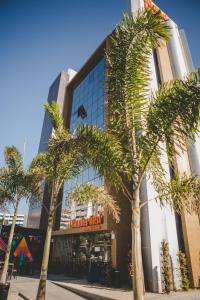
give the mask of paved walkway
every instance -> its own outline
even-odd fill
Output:
[[[133,294],[131,290],[125,289],[118,289],[110,288],[96,284],[88,284],[86,281],[82,280],[65,279],[61,279],[57,278],[57,281],[53,280],[54,283],[69,290],[89,298],[93,300],[133,300]],[[168,295],[164,294],[146,293],[145,300],[200,300],[200,290],[185,292],[173,292]]]
[[[37,291],[38,285],[39,280],[35,278],[23,277],[18,277],[17,280],[12,279],[9,293],[8,300],[22,300],[22,298],[17,294],[20,292],[25,295],[28,299],[33,300],[35,300]],[[46,300],[56,300],[54,299],[61,300],[84,300],[87,298],[79,296],[69,291],[54,284],[49,281],[47,281],[47,291]]]
[[[47,282],[47,291],[46,300],[81,300],[85,299],[96,300],[133,300],[133,296],[132,291],[125,289],[120,289],[108,288],[104,286],[93,284],[89,284],[83,280],[78,280],[58,275],[58,276],[52,274]],[[37,291],[38,283],[38,278],[21,277],[16,280],[12,279],[8,300],[22,300],[22,298],[18,296],[19,291],[31,300],[35,300]],[[169,295],[165,295],[149,293],[145,294],[145,300],[200,300],[200,289],[195,291],[183,292],[174,292]]]

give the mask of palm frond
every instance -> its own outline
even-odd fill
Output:
[[[160,141],[167,142],[169,152],[176,148],[182,149],[185,148],[187,139],[194,139],[197,132],[198,132],[198,128],[200,112],[200,88],[196,74],[192,74],[185,80],[176,79],[176,81],[162,85],[153,98],[149,110],[147,117],[147,135],[157,137]]]
[[[177,175],[175,179],[174,179],[169,183],[167,184],[163,193],[160,193],[159,198],[161,202],[161,205],[166,205],[166,203],[170,205],[176,212],[180,214],[184,211],[186,211],[191,214],[194,213],[199,213],[200,211],[200,193],[199,195],[200,187],[200,180],[198,177],[192,176],[194,177],[190,177],[184,176],[185,177],[180,177]]]
[[[8,146],[10,147],[5,147],[4,154],[6,165],[9,168],[14,171],[19,170],[20,172],[23,168],[23,161],[22,156],[18,149],[14,146]]]
[[[114,184],[116,187],[120,184],[118,180],[119,173],[130,180],[131,176],[131,171],[126,161],[126,157],[123,156],[123,150],[118,140],[113,136],[108,133],[104,132],[97,128],[86,125],[78,128],[77,133],[77,142],[80,146],[83,154],[87,159],[89,165],[90,163],[98,172],[100,176],[104,176],[107,182]]]
[[[57,181],[58,190],[64,182],[69,179],[75,177],[79,174],[81,169],[85,165],[86,161],[79,153],[78,151],[67,151],[65,147],[57,147],[59,143],[58,139],[56,139],[56,145],[53,145],[53,141],[51,139],[51,147],[48,152],[40,153],[34,158],[30,166],[29,171],[29,175],[41,182],[44,181],[51,185],[53,181]],[[65,140],[61,139],[60,142],[65,144]]]
[[[49,140],[48,145],[49,152],[52,152],[52,154],[55,150],[58,154],[59,152],[61,153],[64,151],[68,152],[72,150],[75,138],[75,136],[71,134],[70,134],[68,130],[64,128],[62,128],[58,130],[55,130]]]
[[[39,197],[39,191],[38,187],[36,188],[37,182],[38,184],[37,178],[34,177],[33,174],[31,175],[25,170],[23,168],[22,156],[16,147],[12,146],[13,147],[5,147],[5,160],[6,162],[5,167],[0,169],[0,203],[2,203],[6,206],[12,204],[16,207],[22,198],[24,198],[28,201],[32,198],[35,202]]]
[[[111,195],[106,191],[104,187],[91,184],[86,184],[78,186],[73,192],[72,192],[68,195],[67,200],[69,202],[75,202],[78,204],[87,204],[88,202],[92,202],[92,204],[96,204],[104,208],[106,207],[113,216],[117,223],[120,221],[120,211],[119,207],[117,203]]]
[[[141,174],[146,174],[147,178],[149,178],[151,183],[152,183],[155,190],[158,194],[161,194],[165,188],[169,180],[169,178],[167,178],[169,173],[168,160],[164,159],[164,150],[159,144],[154,150],[150,156],[147,155],[147,160],[149,161],[144,160],[144,162],[141,162],[140,169],[141,167]],[[146,165],[145,171],[144,172],[144,167],[145,163]]]
[[[54,100],[50,105],[47,101],[44,105],[45,110],[47,111],[50,117],[51,121],[52,124],[54,129],[56,130],[64,128],[63,127],[63,119],[60,113],[59,108],[56,102]]]
[[[132,135],[132,129],[134,128],[136,132],[144,127],[143,126],[141,116],[145,114],[148,108],[149,86],[150,77],[149,62],[151,55],[151,49],[159,46],[163,40],[165,41],[169,40],[168,27],[163,24],[163,20],[159,13],[153,13],[149,10],[144,11],[139,13],[136,18],[129,17],[126,13],[124,19],[117,28],[111,37],[111,43],[110,50],[106,53],[108,68],[108,74],[107,87],[108,99],[109,127],[112,132],[118,135],[120,134],[120,138],[128,139],[128,135]]]
[[[47,167],[49,158],[50,160],[48,153],[46,152],[41,152],[33,159],[29,167],[28,173],[29,171],[29,176],[36,176],[42,180],[42,179],[45,175],[45,174]]]
[[[0,207],[8,205],[13,201],[13,188],[9,179],[8,178],[9,174],[7,169],[5,168],[1,168],[0,171]]]
[[[29,201],[30,206],[34,206],[38,204],[39,203],[41,203],[43,194],[41,178],[36,175],[38,174],[35,174],[27,172],[24,179],[25,194],[24,197],[25,197],[27,201]]]

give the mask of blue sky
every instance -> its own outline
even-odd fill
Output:
[[[127,11],[129,7],[129,0],[22,0],[0,0],[0,165],[3,165],[3,150],[5,146],[15,144],[23,153],[24,142],[26,142],[25,163],[26,167],[37,153],[44,113],[42,104],[46,101],[49,87],[60,71],[69,68],[78,70],[106,36],[111,32],[122,17],[123,11]],[[200,65],[200,57],[199,52],[200,46],[199,31],[200,5],[199,0],[182,1],[178,0],[174,1],[158,0],[154,2],[161,7],[186,33],[196,68]],[[23,204],[21,208],[21,212],[26,212],[27,206]]]

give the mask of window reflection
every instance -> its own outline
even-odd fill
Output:
[[[72,110],[70,124],[70,131],[73,133],[77,126],[85,124],[97,126],[99,128],[103,130],[104,126],[104,111],[105,77],[105,59],[101,58],[94,68],[89,72],[73,91],[72,100]],[[68,193],[70,192],[78,185],[89,182],[98,185],[103,185],[103,178],[91,167],[90,167],[83,170],[79,176],[75,179],[67,181],[64,187],[64,202]],[[88,208],[84,205],[85,214]],[[82,211],[81,213],[83,216],[84,214]],[[63,202],[63,207],[65,205]]]

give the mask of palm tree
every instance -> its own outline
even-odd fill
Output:
[[[53,127],[53,132],[48,144],[48,151],[44,153],[39,153],[33,160],[29,169],[30,174],[37,177],[40,182],[42,181],[48,184],[51,196],[50,203],[50,207],[48,213],[48,223],[45,241],[41,270],[40,279],[37,296],[37,300],[41,299],[45,299],[46,289],[46,283],[48,266],[50,246],[51,237],[54,219],[55,212],[57,208],[62,203],[57,203],[58,195],[65,181],[78,175],[81,167],[84,165],[84,161],[79,153],[79,148],[74,146],[75,144],[75,137],[64,128],[62,116],[61,117],[57,103],[53,101],[51,105],[47,103],[45,104],[45,108],[49,114]],[[64,139],[65,144],[61,144]]]
[[[45,108],[49,114],[53,127],[53,133],[48,144],[48,151],[44,153],[40,153],[33,159],[28,172],[39,181],[44,181],[47,183],[51,190],[50,208],[48,214],[48,223],[45,241],[41,270],[40,279],[37,296],[37,300],[45,299],[46,291],[46,283],[50,248],[50,244],[55,212],[58,207],[62,203],[57,201],[60,190],[63,186],[65,181],[77,176],[82,168],[87,165],[87,161],[84,156],[81,146],[75,135],[69,133],[69,131],[64,128],[63,119],[59,111],[59,107],[57,106],[56,102],[52,102],[52,104],[45,103]],[[111,213],[113,213],[115,219],[119,222],[119,209],[115,201],[106,191],[99,187],[84,185],[69,197],[71,201],[78,201],[84,203],[90,199],[90,200],[103,206],[107,206]],[[100,188],[101,190],[101,196],[95,197],[93,196],[98,194]],[[84,191],[85,198],[81,197]]]
[[[134,300],[143,300],[143,273],[141,249],[140,217],[142,208],[147,202],[142,202],[140,194],[140,188],[144,178],[148,175],[158,194],[157,200],[161,206],[170,205],[180,213],[184,210],[189,212],[198,210],[200,203],[199,193],[200,183],[197,177],[181,177],[174,167],[174,176],[169,183],[166,179],[166,171],[161,162],[163,155],[167,152],[169,163],[173,169],[175,154],[181,155],[186,149],[186,140],[194,140],[195,135],[198,130],[200,102],[200,90],[197,73],[192,74],[183,80],[176,80],[160,86],[157,92],[149,97],[150,70],[149,65],[153,49],[161,46],[163,42],[169,41],[168,27],[164,24],[160,13],[153,13],[149,9],[139,13],[135,19],[125,14],[124,19],[110,37],[110,47],[106,54],[107,62],[107,124],[106,132],[86,125],[77,129],[77,138],[88,160],[98,171],[100,175],[104,177],[107,185],[114,185],[116,189],[121,189],[127,200],[131,205],[132,215],[132,253]]]
[[[32,176],[28,175],[30,174],[24,170],[22,156],[16,147],[12,146],[10,147],[6,147],[4,152],[5,160],[5,167],[0,169],[0,201],[3,206],[12,205],[14,209],[14,214],[11,227],[7,246],[4,263],[3,270],[2,270],[0,282],[5,284],[7,274],[11,248],[15,227],[18,210],[19,205],[21,200],[25,197],[32,204],[40,198],[40,188],[39,186]]]

